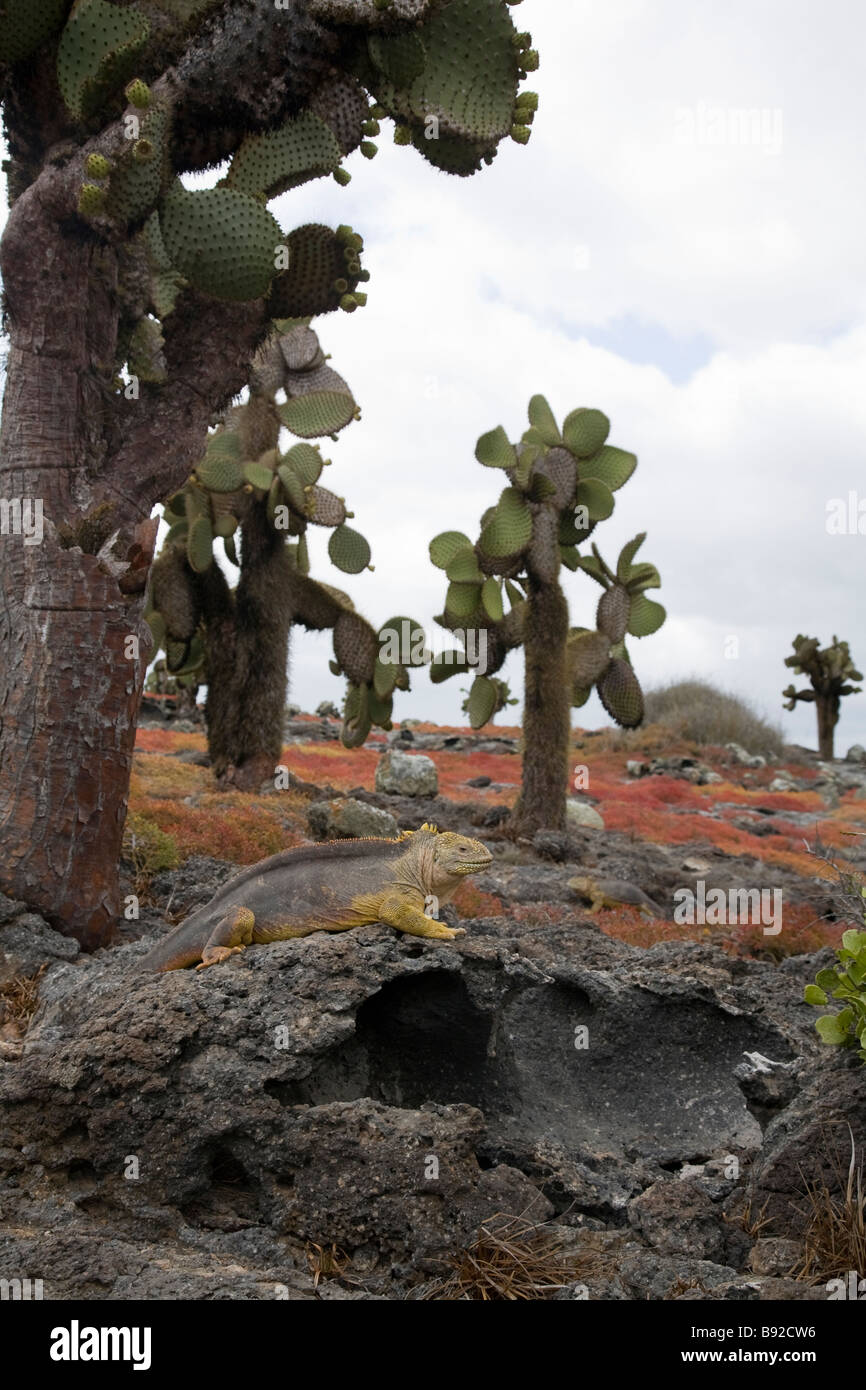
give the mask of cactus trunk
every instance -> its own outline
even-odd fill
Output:
[[[817,694],[816,705],[818,725],[818,740],[820,757],[825,760],[832,760],[834,756],[834,734],[840,711],[840,696]]]
[[[51,248],[57,281],[45,277],[46,245],[34,235],[31,266],[23,260],[23,240],[5,239],[3,267],[12,309],[0,455],[0,889],[42,914],[53,925],[93,949],[109,941],[120,910],[117,868],[126,809],[137,711],[149,648],[141,618],[145,569],[138,592],[124,593],[85,524],[74,536],[57,533],[84,512],[98,528],[87,466],[101,427],[101,401],[90,371],[90,359],[109,356],[113,318],[105,312],[104,292],[91,278],[91,250],[83,240],[54,237]],[[125,524],[115,515],[111,524],[130,545],[135,537],[147,566],[157,523]],[[29,313],[14,312],[22,297]],[[140,635],[140,654],[130,639]]]
[[[206,633],[205,641],[208,682],[206,713],[209,749],[215,774],[246,790],[256,789],[263,780],[271,777],[281,751],[287,688],[287,658],[292,609],[289,599],[294,571],[281,534],[269,525],[262,505],[253,507],[242,528],[241,552],[242,570],[233,599],[221,570],[214,564],[199,580]]]
[[[530,579],[528,590],[529,607],[525,625],[525,674],[524,747],[522,789],[510,822],[511,829],[518,834],[531,834],[542,828],[564,830],[566,822],[570,733],[569,683],[567,678],[566,645],[569,629],[569,619],[566,599],[558,583],[544,584]]]

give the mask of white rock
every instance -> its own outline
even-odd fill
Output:
[[[383,753],[376,767],[375,786],[377,791],[388,794],[411,796],[435,796],[438,791],[438,778],[435,762],[424,754],[409,754],[393,748]]]
[[[585,828],[604,829],[604,822],[602,817],[596,809],[589,803],[572,798],[568,798],[566,804],[566,819],[567,825],[573,828]]]

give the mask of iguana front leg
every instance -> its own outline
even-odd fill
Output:
[[[402,894],[395,892],[386,895],[379,904],[378,915],[381,922],[407,934],[432,939],[452,939],[466,933],[463,928],[450,928],[444,924],[426,915]]]
[[[198,971],[218,963],[241,951],[252,942],[255,919],[251,910],[241,907],[237,907],[223,917],[212,932],[202,951],[201,962],[195,967]]]

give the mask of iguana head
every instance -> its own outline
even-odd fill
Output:
[[[452,886],[464,876],[484,870],[492,863],[492,855],[481,842],[452,832],[438,833],[433,846],[432,871],[433,875],[432,891],[441,893],[447,886]]]

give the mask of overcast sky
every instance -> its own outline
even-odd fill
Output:
[[[659,633],[629,646],[644,686],[695,674],[748,697],[795,741],[815,744],[814,709],[783,710],[780,691],[791,677],[783,663],[796,633],[849,639],[855,660],[866,662],[863,591],[866,572],[866,203],[862,61],[866,22],[857,0],[654,0],[524,0],[514,19],[532,32],[542,65],[529,81],[541,102],[528,147],[506,142],[492,167],[466,181],[439,174],[414,151],[393,146],[386,122],[375,161],[352,155],[347,189],[325,179],[283,196],[270,205],[284,229],[307,221],[350,222],[364,235],[370,280],[367,309],[318,320],[319,336],[362,407],[363,417],[332,446],[328,485],[346,496],[373,548],[374,572],[343,580],[326,559],[327,531],[311,528],[313,574],[346,587],[372,622],[406,611],[430,625],[444,598],[445,576],[428,562],[428,540],[443,528],[476,533],[480,512],[495,500],[502,477],[473,460],[476,436],[500,423],[517,439],[531,393],[544,392],[559,417],[578,405],[601,407],[612,419],[611,442],[638,453],[639,467],[594,537],[608,560],[640,529],[649,532],[642,554],[661,570],[668,621]],[[307,708],[342,695],[342,683],[329,674],[330,638],[299,633],[292,647],[290,699]],[[395,704],[395,715],[462,723],[460,677],[435,688],[422,671]],[[592,626],[599,589],[588,577],[564,576],[573,623]],[[865,693],[844,700],[836,751],[866,740]],[[862,534],[828,532],[828,505],[853,493],[862,507]],[[595,697],[574,718],[590,728],[609,722]],[[513,654],[504,673],[516,694],[522,691],[520,653]]]

